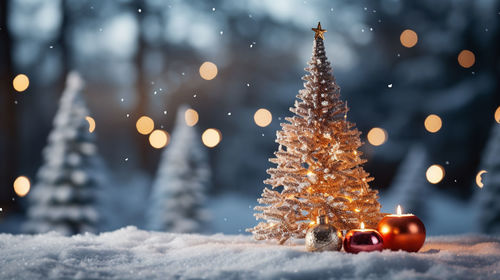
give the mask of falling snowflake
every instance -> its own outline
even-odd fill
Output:
[[[388,88],[392,88],[393,84],[391,83],[392,84],[388,84]]]
[[[140,14],[142,11],[142,9],[139,8],[138,11]]]
[[[216,9],[215,7],[211,9],[213,10],[211,11],[214,11],[215,13]]]
[[[227,115],[230,116],[233,114],[230,112],[228,112]]]
[[[129,158],[127,158],[129,157],[125,158],[126,163],[127,162]]]
[[[221,35],[223,35],[223,31],[221,29],[220,34]]]
[[[164,110],[163,114],[164,113],[165,116],[167,114],[167,110]]]

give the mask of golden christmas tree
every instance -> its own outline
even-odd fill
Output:
[[[284,118],[287,122],[281,124],[282,128],[277,134],[278,151],[274,153],[276,157],[269,160],[278,166],[267,170],[270,178],[263,182],[271,185],[272,189],[265,188],[261,198],[257,200],[261,205],[255,207],[257,219],[267,220],[248,230],[259,240],[276,239],[281,244],[291,238],[303,238],[309,226],[314,224],[318,215],[327,215],[331,224],[339,230],[357,229],[362,221],[368,227],[374,228],[383,216],[380,212],[380,205],[377,200],[377,191],[370,189],[368,183],[374,179],[361,167],[367,161],[361,158],[362,154],[358,149],[362,144],[359,131],[355,128],[355,124],[347,121],[348,108],[346,103],[340,99],[340,89],[333,76],[331,66],[326,57],[323,40],[325,31],[318,22],[318,27],[312,29],[315,33],[312,57],[306,70],[310,73],[303,77],[305,89],[300,90],[294,106],[290,110],[296,116]]]

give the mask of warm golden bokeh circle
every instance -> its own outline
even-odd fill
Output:
[[[444,178],[445,172],[445,171],[443,167],[437,164],[434,164],[429,167],[426,172],[426,177],[429,182],[433,184],[437,184],[438,183]]]
[[[17,177],[13,184],[13,187],[15,192],[19,197],[23,197],[27,195],[30,190],[30,182],[28,178],[24,176],[21,176]]]
[[[210,129],[205,130],[202,135],[202,141],[204,145],[210,148],[212,148],[216,146],[220,143],[222,136],[220,131],[216,129],[212,128],[208,128]]]
[[[192,109],[187,109],[185,112],[185,121],[188,126],[192,126],[196,125],[199,119],[199,116],[196,110]]]
[[[24,74],[18,74],[13,80],[13,86],[16,91],[21,92],[25,91],[28,88],[29,84],[29,78]]]
[[[272,115],[270,111],[266,109],[262,108],[256,111],[254,115],[254,120],[257,125],[261,127],[265,127],[269,125],[272,121]]]
[[[136,125],[137,131],[141,134],[146,135],[152,132],[154,128],[154,122],[150,117],[146,116],[142,116],[137,120]]]
[[[495,119],[497,123],[500,123],[500,105],[496,110],[494,116]]]
[[[152,147],[158,149],[160,149],[164,147],[168,144],[169,137],[167,132],[159,129],[155,130],[149,135],[149,141]]]
[[[442,122],[441,118],[438,115],[432,114],[428,116],[427,117],[424,122],[424,125],[427,131],[434,133],[440,130],[442,126]]]
[[[206,61],[208,62],[205,62],[200,66],[199,71],[201,77],[206,80],[210,80],[214,79],[217,75],[218,71],[217,67],[214,63],[210,62]]]
[[[401,44],[405,47],[409,48],[413,47],[417,44],[418,40],[418,36],[416,32],[410,29],[406,29],[401,33],[400,38]]]
[[[92,117],[88,116],[85,117],[85,118],[89,125],[89,129],[88,129],[91,134],[95,129],[96,125],[95,121]]]
[[[476,176],[476,184],[477,184],[479,188],[483,188],[484,186],[483,182],[483,178],[481,176],[486,173],[488,172],[486,170],[482,170],[478,172]]]
[[[384,129],[376,127],[374,128],[373,128],[368,132],[367,137],[369,143],[374,146],[379,146],[385,143],[387,139],[387,133]]]
[[[457,60],[458,58],[458,61],[459,65],[465,68],[469,68],[473,66],[475,63],[475,57],[474,53],[469,50],[462,50],[459,54]]]

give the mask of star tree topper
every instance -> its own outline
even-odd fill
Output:
[[[323,29],[322,30],[321,24],[322,23],[318,22],[317,28],[312,28],[312,29],[315,33],[315,39],[319,38],[318,37],[324,40],[324,33],[328,31]]]

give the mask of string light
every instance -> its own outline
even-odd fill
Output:
[[[441,118],[438,115],[432,114],[428,116],[427,117],[424,122],[424,125],[427,131],[434,133],[438,132],[441,128],[442,126],[442,122]]]
[[[169,137],[167,132],[159,129],[155,130],[150,134],[149,139],[150,144],[153,148],[160,149],[164,147],[168,144]]]
[[[438,183],[444,178],[445,172],[444,168],[442,166],[435,164],[429,167],[426,172],[426,177],[429,182],[433,184],[437,184]]]
[[[204,145],[210,148],[212,148],[216,146],[220,143],[222,136],[220,131],[214,128],[210,128],[206,130],[205,130],[202,135],[202,141]]]
[[[217,67],[214,63],[210,62],[206,61],[208,62],[205,62],[200,66],[199,71],[201,77],[206,80],[210,80],[214,79],[217,75],[218,71]]]
[[[370,130],[367,135],[367,138],[370,144],[374,146],[379,146],[385,143],[387,139],[387,133],[384,129],[376,127]]]
[[[416,32],[410,29],[407,29],[403,31],[400,36],[400,41],[403,46],[407,48],[411,48],[415,46],[417,44],[418,40],[418,36]]]
[[[95,129],[96,125],[95,121],[92,117],[88,116],[85,117],[85,118],[89,125],[89,128],[88,129],[91,134]]]
[[[18,74],[13,80],[13,86],[16,91],[21,92],[25,91],[29,86],[29,78],[24,74]]]
[[[30,183],[29,179],[25,176],[20,176],[16,178],[13,184],[13,187],[15,192],[19,197],[23,197],[27,195],[30,190]]]
[[[270,111],[266,109],[262,108],[261,108],[257,110],[254,115],[254,120],[256,124],[257,125],[261,127],[265,127],[269,125],[272,121],[272,115]]]
[[[497,123],[500,123],[500,105],[496,110],[494,116],[495,119]]]
[[[136,125],[137,131],[141,134],[146,135],[152,132],[154,128],[154,122],[150,117],[146,116],[142,116],[137,120]]]
[[[459,65],[463,67],[464,68],[468,68],[472,67],[475,63],[475,57],[474,53],[469,50],[462,50],[459,54],[457,58]]]
[[[185,112],[185,121],[187,125],[192,127],[192,126],[196,125],[199,119],[199,116],[197,111],[193,109],[187,109]]]
[[[477,184],[479,188],[483,188],[484,186],[483,181],[482,183],[482,178],[481,176],[486,173],[488,172],[486,170],[482,170],[478,172],[476,176],[476,184]]]

